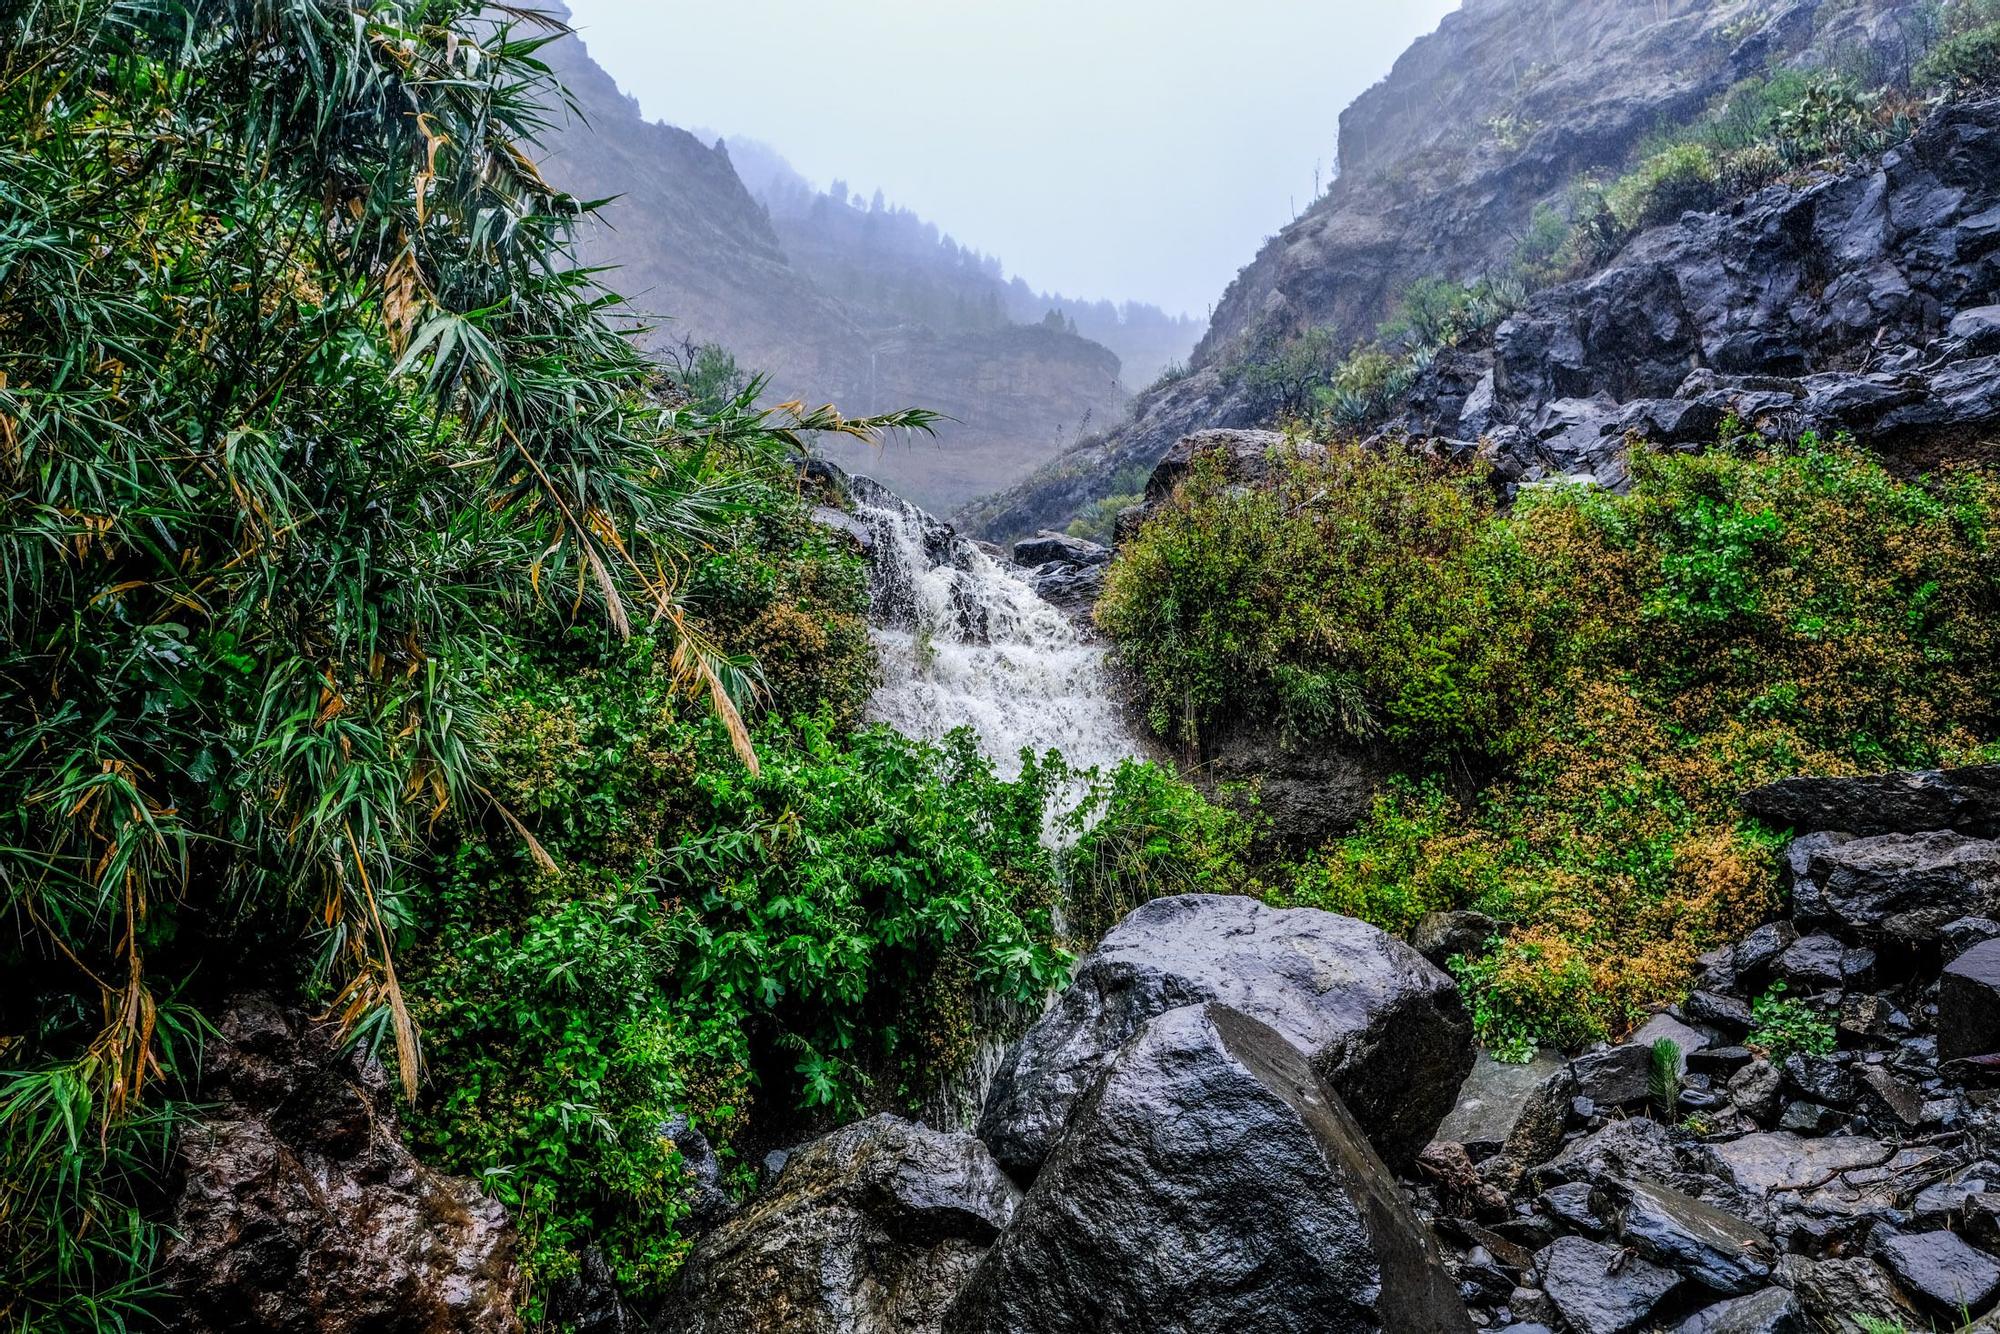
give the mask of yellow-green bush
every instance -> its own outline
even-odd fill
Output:
[[[1198,470],[1117,559],[1098,615],[1141,685],[1156,727],[1187,742],[1228,718],[1276,718],[1299,744],[1384,742],[1412,779],[1385,794],[1362,830],[1325,848],[1272,890],[1274,897],[1362,916],[1400,931],[1436,907],[1476,906],[1510,925],[1506,943],[1462,971],[1485,1039],[1505,1047],[1616,1032],[1685,987],[1699,953],[1751,927],[1775,905],[1775,844],[1742,821],[1734,803],[1741,790],[1786,774],[1924,765],[1994,753],[2000,707],[2000,482],[1975,470],[1904,482],[1858,451],[1808,440],[1795,450],[1636,456],[1630,495],[1575,488],[1530,494],[1503,514],[1461,473],[1415,457],[1336,446],[1321,457],[1290,451],[1270,489],[1245,494]],[[1495,775],[1463,806],[1436,780],[1469,772]],[[1354,708],[1300,708],[1301,679]]]
[[[1611,187],[1606,199],[1615,218],[1628,229],[1637,229],[1675,221],[1685,212],[1708,210],[1721,202],[1721,170],[1713,151],[1703,143],[1680,143],[1654,154]]]

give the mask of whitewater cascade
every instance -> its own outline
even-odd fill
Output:
[[[1078,769],[1095,767],[1106,773],[1142,751],[1107,672],[1103,649],[1030,587],[1020,573],[870,478],[848,479],[854,514],[870,533],[871,625],[883,676],[871,699],[867,716],[912,736],[933,740],[958,727],[971,727],[1003,777],[1019,773],[1021,751],[1058,750]],[[976,1005],[972,1025],[980,1036],[966,1069],[941,1082],[922,1102],[925,1122],[949,1130],[971,1129],[1007,1050],[1005,1035],[1019,1031],[1039,1010],[988,997]],[[1056,800],[1074,805],[1086,794],[1079,783]]]
[[[971,727],[1003,776],[1018,774],[1020,751],[1060,750],[1073,767],[1110,769],[1142,752],[1106,669],[1104,650],[1031,588],[1018,572],[871,479],[849,479],[856,515],[871,533],[872,630],[884,675],[870,702],[869,717],[917,738],[934,739],[957,727]]]

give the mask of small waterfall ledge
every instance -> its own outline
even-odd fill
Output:
[[[1003,777],[1019,773],[1021,751],[1059,750],[1073,767],[1109,770],[1143,752],[1105,665],[1105,650],[1032,589],[1019,572],[870,478],[849,479],[855,514],[871,532],[872,631],[881,661],[882,680],[872,697],[867,716],[917,738],[935,739],[958,727],[971,727]]]
[[[1143,752],[1106,666],[1104,649],[1035,592],[1017,570],[866,476],[847,479],[854,515],[870,531],[871,625],[883,676],[871,698],[867,718],[928,741],[969,726],[1002,777],[1019,774],[1021,751],[1059,750],[1074,768],[1108,771]],[[1008,1038],[1036,1017],[1031,1008],[993,999],[979,1005],[974,1026],[982,1036],[966,1069],[940,1082],[923,1101],[923,1120],[948,1131],[972,1128],[1007,1050]],[[1083,799],[1081,784],[1068,800]]]

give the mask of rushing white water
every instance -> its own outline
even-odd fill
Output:
[[[1021,574],[872,480],[849,479],[855,512],[871,534],[871,626],[884,676],[870,701],[869,716],[909,735],[933,740],[956,728],[970,727],[1003,777],[1019,773],[1021,752],[1059,750],[1074,769],[1097,768],[1105,773],[1142,752],[1105,665],[1104,650],[1031,588]],[[1001,1034],[1015,1032],[1035,1015],[1011,1002],[986,998],[976,1006],[975,1029],[983,1035],[967,1067],[942,1081],[923,1101],[924,1121],[951,1131],[971,1128],[1008,1048]],[[1088,786],[1077,782],[1056,800],[1071,807],[1083,799]]]
[[[1141,750],[1105,668],[1104,650],[1033,590],[1020,574],[918,509],[865,477],[851,480],[856,513],[873,534],[871,621],[884,676],[869,706],[869,716],[912,736],[933,740],[958,727],[971,727],[1004,777],[1019,772],[1021,751],[1059,750],[1073,767],[1109,770]]]

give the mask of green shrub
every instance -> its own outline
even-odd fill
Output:
[[[1919,87],[1974,91],[2000,84],[2000,20],[1946,39],[1920,63],[1912,77]]]
[[[1229,485],[1211,460],[1201,460],[1173,502],[1160,508],[1114,565],[1096,615],[1138,680],[1144,703],[1157,729],[1192,745],[1220,718],[1261,720],[1301,740],[1341,728],[1373,731],[1423,751],[1485,743],[1504,729],[1522,697],[1510,684],[1519,645],[1506,625],[1463,617],[1488,601],[1479,585],[1489,571],[1470,558],[1474,539],[1490,506],[1467,475],[1411,454],[1376,455],[1342,444],[1311,453],[1294,451],[1279,462],[1274,487],[1246,492]]]
[[[1681,143],[1654,154],[1610,187],[1605,200],[1612,214],[1625,230],[1637,230],[1675,221],[1685,212],[1710,210],[1722,202],[1721,171],[1713,151],[1701,143]]]
[[[1350,913],[1402,931],[1434,908],[1477,907],[1511,926],[1502,947],[1461,970],[1487,1040],[1516,1048],[1617,1032],[1685,989],[1701,952],[1754,926],[1776,903],[1777,841],[1740,821],[1737,793],[1783,775],[1967,762],[1993,751],[2000,726],[2000,483],[1976,470],[1902,482],[1865,455],[1808,438],[1796,449],[1765,450],[1749,439],[1703,456],[1635,453],[1630,494],[1562,487],[1528,494],[1503,515],[1450,470],[1408,455],[1343,448],[1280,455],[1270,489],[1246,493],[1198,470],[1118,555],[1099,614],[1163,733],[1194,744],[1224,722],[1258,721],[1293,745],[1373,744],[1397,757],[1412,780],[1391,785],[1361,828],[1266,883],[1270,898]],[[1491,776],[1477,795],[1455,798],[1467,774]]]
[[[601,668],[572,660],[523,670],[509,691],[514,763],[502,795],[539,834],[557,872],[504,839],[468,838],[450,855],[406,971],[432,1074],[412,1135],[433,1162],[480,1178],[517,1212],[538,1283],[572,1271],[584,1244],[599,1245],[630,1292],[654,1292],[677,1268],[688,1196],[676,1153],[659,1128],[680,1113],[727,1153],[757,1100],[849,1116],[864,1105],[902,1105],[970,1058],[974,1005],[982,999],[1036,1001],[1066,974],[1052,919],[1059,892],[1053,858],[1042,837],[1050,789],[1067,771],[1039,762],[1003,782],[963,733],[934,748],[876,729],[842,741],[816,721],[760,732],[761,773],[731,767],[726,733],[676,716],[669,678],[640,655]]]
[[[1787,985],[1781,981],[1773,983],[1769,991],[1754,1002],[1752,1027],[1745,1040],[1748,1045],[1767,1051],[1772,1062],[1780,1062],[1793,1053],[1824,1055],[1835,1050],[1837,1039],[1836,1026],[1805,1000],[1783,996]]]

